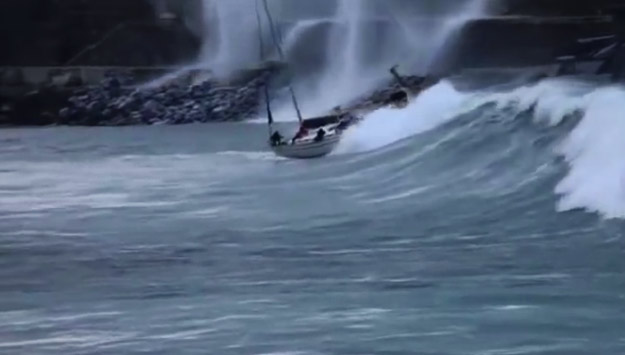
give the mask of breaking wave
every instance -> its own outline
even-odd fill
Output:
[[[362,152],[377,149],[414,135],[430,130],[455,118],[461,113],[470,96],[457,91],[449,81],[443,81],[424,92],[420,95],[404,109],[399,110],[391,108],[381,108],[369,114],[359,126],[347,133],[338,151],[342,153],[355,152]]]
[[[473,117],[472,122],[458,125],[455,129],[471,124],[476,124],[475,120],[495,120],[495,124],[503,125],[510,120],[555,133],[554,143],[546,153],[555,158],[562,158],[568,165],[554,191],[559,197],[557,208],[561,212],[581,209],[599,214],[606,218],[625,218],[625,161],[622,154],[625,150],[625,88],[615,85],[609,86],[573,79],[547,79],[537,83],[520,87],[504,92],[481,91],[466,93],[456,90],[450,82],[444,81],[426,91],[406,108],[401,110],[382,108],[370,114],[362,124],[347,133],[337,153],[342,154],[362,153],[391,145],[401,140],[433,130],[467,116]],[[459,160],[472,153],[468,151],[456,151]],[[520,157],[509,156],[508,166],[513,166]],[[524,143],[529,146],[540,137],[533,136]],[[514,139],[518,132],[505,132],[509,139]],[[464,143],[457,141],[456,146],[461,147]],[[471,131],[478,135],[484,132]],[[462,135],[466,139],[473,139]]]
[[[187,333],[203,334],[205,322],[210,322],[211,343],[206,346],[229,354],[246,334],[252,334],[247,348],[235,348],[248,353],[303,349],[319,354],[341,348],[313,348],[335,333],[337,319],[347,319],[339,328],[353,330],[354,354],[372,339],[390,339],[371,352],[383,353],[394,346],[407,321],[431,332],[433,319],[442,333],[461,325],[470,332],[485,325],[488,331],[502,324],[512,353],[533,329],[539,342],[569,341],[569,328],[546,335],[544,317],[531,317],[539,308],[540,314],[573,315],[570,319],[556,319],[556,324],[579,321],[580,301],[601,333],[597,341],[622,334],[609,305],[621,305],[623,222],[597,222],[598,217],[625,218],[623,148],[625,88],[570,80],[547,80],[531,85],[466,92],[456,79],[433,86],[404,110],[379,109],[348,133],[338,155],[312,160],[276,159],[266,145],[267,128],[256,124],[228,124],[116,128],[99,130],[57,127],[38,130],[6,130],[0,144],[0,228],[4,266],[6,304],[19,308],[4,314],[6,327],[20,330],[2,345],[17,354],[50,349],[48,339],[71,328],[100,333],[112,330],[126,334],[128,341],[102,341],[98,350],[125,353],[155,346],[166,350],[178,344],[153,343],[153,339],[173,339]],[[144,317],[171,327],[136,333],[137,319]],[[76,341],[54,340],[59,353],[76,352]],[[473,353],[501,353],[502,345],[497,342]],[[112,322],[84,315],[122,312]],[[30,292],[33,310],[20,310],[24,292]],[[264,349],[276,335],[293,341]],[[319,301],[319,292],[332,295],[333,307]],[[268,334],[260,328],[268,322],[282,326]],[[396,299],[380,312],[379,298]],[[209,297],[220,299],[219,305],[204,302]],[[374,322],[362,333],[363,319]],[[259,323],[249,321],[248,317],[263,316]],[[587,276],[601,273],[600,282]],[[168,312],[151,312],[166,305]],[[582,338],[586,327],[576,330]]]
[[[622,157],[622,153],[625,149],[625,142],[623,135],[625,131],[625,117],[621,117],[625,109],[625,88],[618,86],[597,86],[590,83],[568,79],[545,80],[534,86],[520,88],[510,93],[496,96],[496,102],[499,107],[512,106],[520,112],[531,109],[535,123],[545,123],[551,126],[557,126],[572,118],[580,121],[561,140],[554,152],[565,159],[569,166],[567,174],[556,187],[555,192],[562,197],[558,206],[559,211],[582,209],[602,214],[606,218],[625,218],[625,161]]]

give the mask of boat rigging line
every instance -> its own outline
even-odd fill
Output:
[[[270,30],[274,45],[275,45],[279,55],[281,61],[285,62],[285,58],[280,42],[280,40],[276,31],[274,22],[268,5],[267,0],[262,0],[264,7],[264,9],[268,19]],[[300,124],[302,124],[303,120],[300,108],[296,98],[295,93],[293,88],[289,77],[289,82],[288,87],[291,95],[292,101],[298,117]],[[260,16],[258,13],[258,5],[257,7],[257,14],[259,22],[259,28],[261,31],[259,34],[262,38],[262,27],[260,20]],[[261,55],[263,54],[264,50],[261,49]],[[262,41],[261,44],[262,47]]]

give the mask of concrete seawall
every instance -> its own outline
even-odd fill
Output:
[[[610,16],[550,17],[545,18],[529,16],[503,16],[483,19],[467,24],[452,60],[448,65],[452,68],[471,67],[502,67],[515,66],[520,67],[553,64],[557,57],[564,55],[576,42],[576,38],[609,35],[614,33],[614,26]]]

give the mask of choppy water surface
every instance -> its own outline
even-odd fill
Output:
[[[254,124],[98,129],[62,128],[0,130],[0,353],[15,354],[618,354],[625,352],[624,218],[625,214],[625,138],[625,90],[619,87],[600,87],[577,81],[552,80],[503,92],[458,92],[447,81],[431,89],[403,111],[380,110],[349,132],[335,156],[313,161],[289,161],[275,158],[265,147],[266,126]]]

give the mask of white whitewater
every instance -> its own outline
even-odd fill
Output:
[[[414,135],[426,132],[452,120],[462,113],[471,110],[467,107],[471,102],[471,95],[458,92],[449,82],[444,81],[426,90],[404,109],[383,108],[370,113],[363,122],[346,132],[336,153],[353,153],[364,152],[378,149]]]
[[[567,176],[558,186],[555,192],[564,195],[559,207],[564,210],[576,208],[583,208],[602,213],[608,218],[625,218],[625,161],[622,156],[625,151],[625,119],[619,113],[625,112],[625,90],[621,88],[607,88],[598,90],[587,95],[584,99],[585,113],[584,118],[562,145],[560,152],[565,156],[571,167]]]
[[[512,105],[524,110],[535,105],[535,118],[556,126],[572,114],[579,111],[583,116],[579,123],[560,145],[556,153],[563,156],[568,163],[570,168],[566,176],[556,187],[556,193],[562,196],[559,205],[559,210],[564,211],[575,209],[583,209],[601,214],[606,218],[625,218],[625,160],[622,155],[625,150],[625,118],[618,113],[625,112],[625,88],[618,86],[608,86],[598,87],[590,84],[572,80],[545,80],[534,86],[519,89],[511,93],[497,97],[497,102],[501,105]]]
[[[534,123],[556,126],[579,114],[581,119],[574,129],[563,138],[553,154],[564,157],[569,167],[565,176],[555,188],[555,193],[561,197],[557,207],[562,212],[579,209],[597,213],[608,219],[625,217],[625,160],[622,155],[625,150],[625,117],[619,114],[625,111],[625,86],[604,86],[572,79],[546,79],[534,85],[521,87],[510,92],[502,93],[475,92],[471,93],[460,93],[448,82],[444,81],[426,91],[407,107],[401,110],[381,109],[370,114],[366,120],[346,133],[337,153],[342,154],[363,152],[378,149],[408,137],[423,133],[440,126],[487,103],[493,103],[510,114],[532,111]],[[519,120],[527,116],[519,115]]]

